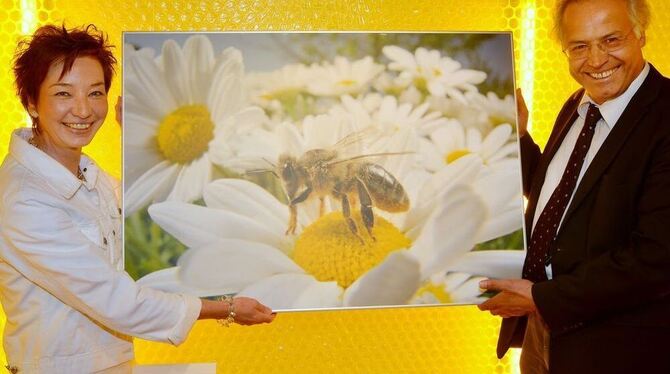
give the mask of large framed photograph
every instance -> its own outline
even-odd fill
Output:
[[[253,297],[277,311],[477,303],[486,297],[477,285],[485,277],[519,277],[524,254],[523,209],[514,91],[511,33],[323,33],[124,33],[123,65],[125,256],[126,270],[143,285],[206,297],[235,294]]]

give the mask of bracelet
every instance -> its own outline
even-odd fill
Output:
[[[236,315],[233,300],[233,296],[225,295],[218,298],[219,301],[228,302],[228,316],[224,319],[217,319],[217,322],[224,327],[228,327],[235,322],[235,317]]]

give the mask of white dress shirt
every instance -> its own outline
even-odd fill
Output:
[[[560,181],[585,121],[586,114],[591,103],[599,108],[602,118],[597,122],[594,135],[587,154],[579,174],[576,186],[572,193],[568,206],[561,219],[561,224],[570,205],[583,176],[607,137],[634,95],[638,90],[650,71],[649,63],[645,63],[644,67],[640,73],[631,83],[624,93],[613,99],[599,105],[594,103],[586,92],[583,96],[577,110],[579,115],[570,128],[559,148],[549,164],[534,215],[533,224],[533,230],[543,210]],[[551,264],[546,268],[548,279],[552,278]]]
[[[119,184],[84,155],[79,166],[84,171],[85,181],[81,181],[59,163],[27,142],[31,134],[30,128],[13,132],[8,154],[0,168],[0,299],[7,317],[3,340],[8,363],[22,373],[91,373],[118,365],[133,358],[132,336],[175,344],[183,342],[199,314],[202,303],[197,297],[167,293],[138,286],[123,269],[123,252],[120,232],[122,215],[119,206]]]

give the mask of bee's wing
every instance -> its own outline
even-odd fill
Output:
[[[366,146],[377,137],[380,135],[380,131],[371,126],[370,126],[362,130],[353,132],[351,132],[339,140],[332,146],[329,149],[336,151],[340,154],[346,155],[347,154],[359,154],[364,151]]]
[[[376,153],[354,156],[342,159],[338,159],[328,163],[328,166],[351,162],[353,161],[370,158],[389,156],[400,155],[405,155],[415,153],[413,152],[383,152],[381,153]]]

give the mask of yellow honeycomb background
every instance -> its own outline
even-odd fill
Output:
[[[26,116],[14,93],[11,70],[11,61],[17,41],[41,24],[65,22],[69,26],[93,23],[110,34],[111,43],[121,47],[122,31],[201,30],[331,30],[512,31],[514,36],[517,85],[523,89],[531,110],[532,134],[541,143],[545,142],[554,119],[563,101],[577,86],[569,76],[565,59],[556,43],[550,37],[552,0],[442,0],[388,1],[382,0],[288,0],[284,1],[260,0],[157,1],[153,0],[104,1],[76,0],[0,0],[0,94],[0,156],[5,154],[10,132],[15,128],[27,125]],[[334,372],[355,373],[425,373],[442,372],[465,373],[511,373],[517,371],[518,351],[501,360],[496,360],[495,351],[499,320],[483,313],[471,306],[321,312],[301,312],[280,314],[272,325],[249,327],[233,326],[227,330],[213,322],[199,322],[191,333],[188,342],[177,348],[158,343],[136,340],[136,363],[142,364],[201,362],[216,362],[221,373],[273,372],[322,373]],[[670,45],[670,37],[662,31],[670,28],[670,3],[666,0],[650,0],[654,17],[647,35],[646,55],[664,75],[670,75],[670,54],[664,46]],[[85,150],[107,170],[118,177],[121,173],[120,130],[110,116],[94,143]],[[110,95],[111,102],[120,92],[120,73],[114,82]],[[4,354],[0,349],[0,364],[5,365]],[[0,329],[4,324],[4,316],[0,312]]]

